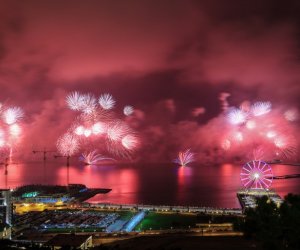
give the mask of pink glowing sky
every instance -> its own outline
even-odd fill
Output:
[[[200,126],[209,132],[221,110],[219,95],[223,92],[231,93],[229,104],[237,106],[243,101],[271,101],[278,109],[287,107],[300,108],[300,39],[299,35],[300,21],[299,13],[300,9],[299,1],[293,0],[288,3],[281,1],[231,1],[230,5],[221,1],[65,1],[42,0],[9,1],[0,0],[0,101],[23,107],[25,113],[23,146],[28,152],[34,147],[55,147],[56,140],[70,124],[75,115],[66,108],[65,97],[70,91],[92,92],[96,95],[109,92],[116,98],[121,113],[123,105],[131,104],[137,109],[134,116],[127,120],[142,135],[144,157],[155,160],[167,160],[183,146],[190,147],[196,141],[205,141],[208,145],[213,143],[213,136],[207,139],[207,133],[198,131],[196,139],[191,132],[197,130]]]

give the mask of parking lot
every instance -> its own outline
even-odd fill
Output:
[[[35,212],[31,212],[15,216],[15,224],[17,228],[25,228],[26,226],[35,229],[39,231],[48,232],[58,232],[74,230],[87,231],[106,231],[108,227],[110,229],[114,228],[114,224],[119,224],[122,220],[124,224],[131,218],[131,214],[127,215],[125,220],[124,214],[120,214],[116,212],[87,211],[75,210],[50,210],[52,211]]]

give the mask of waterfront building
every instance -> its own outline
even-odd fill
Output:
[[[10,226],[12,225],[13,207],[12,201],[11,198],[11,190],[9,189],[0,189],[0,225],[5,225],[5,224]]]

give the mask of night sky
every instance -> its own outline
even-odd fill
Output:
[[[46,147],[50,149],[55,148],[57,138],[70,126],[75,115],[66,106],[65,98],[71,91],[90,92],[98,96],[102,93],[111,93],[117,101],[116,112],[122,113],[122,107],[129,104],[135,107],[136,111],[132,117],[126,118],[128,123],[138,132],[141,139],[141,147],[136,157],[140,160],[169,161],[180,149],[191,148],[198,153],[217,149],[213,138],[220,138],[218,131],[223,128],[219,117],[222,111],[220,97],[223,92],[231,95],[227,99],[230,106],[239,106],[242,102],[269,101],[279,113],[289,108],[300,109],[300,4],[298,0],[284,1],[262,0],[242,1],[238,0],[226,1],[98,1],[28,0],[24,1],[0,0],[0,101],[9,105],[22,107],[26,115],[23,121],[23,137],[17,153],[26,158],[33,148]],[[293,131],[295,140],[299,140],[299,120],[286,133]],[[205,153],[209,158],[212,153]]]

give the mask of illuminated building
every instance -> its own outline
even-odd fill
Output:
[[[5,225],[6,224],[10,226],[12,225],[12,221],[13,207],[11,200],[11,190],[7,189],[0,189],[0,223],[1,225]]]

